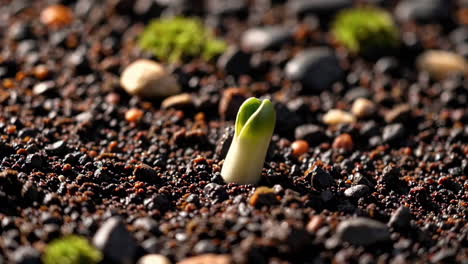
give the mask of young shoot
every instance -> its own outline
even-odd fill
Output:
[[[276,122],[276,113],[273,105],[270,100],[266,99],[263,101],[253,97],[246,100],[240,107],[236,117],[234,137],[224,162],[221,173],[223,179],[227,182],[234,182],[240,184],[253,184],[259,181],[266,155]]]

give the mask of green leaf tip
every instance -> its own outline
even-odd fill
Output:
[[[235,182],[241,184],[246,184],[255,183],[260,179],[261,173],[270,141],[273,133],[276,121],[276,112],[272,103],[269,99],[261,100],[253,97],[246,100],[239,109],[236,120],[234,137],[224,163],[221,174],[226,182]]]

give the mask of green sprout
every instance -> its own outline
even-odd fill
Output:
[[[139,39],[139,44],[142,49],[151,52],[158,58],[172,62],[179,62],[184,59],[192,57],[197,57],[201,56],[203,59],[208,60],[224,52],[228,45],[223,41],[215,38],[214,33],[210,30],[204,27],[202,23],[199,19],[193,18],[175,17],[173,18],[166,18],[153,20],[145,29]]]
[[[378,8],[368,7],[360,7],[345,10],[339,13],[334,22],[332,28],[332,32],[335,38],[349,50],[354,53],[359,53],[364,54],[384,51],[397,47],[399,42],[399,32],[395,24],[391,15],[387,12]]]
[[[95,264],[100,262],[103,258],[102,253],[91,245],[86,238],[79,236],[74,235],[70,235],[53,241],[48,245],[44,253],[43,260],[44,264]]]
[[[221,171],[221,175],[226,182],[233,182],[241,184],[253,184],[259,181],[266,155],[276,122],[276,113],[273,105],[270,100],[266,99],[263,101],[253,97],[246,100],[240,107],[236,117],[234,137],[226,157]]]

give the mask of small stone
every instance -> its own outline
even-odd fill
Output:
[[[298,16],[304,16],[308,14],[316,15],[321,16],[332,16],[338,11],[345,8],[351,7],[353,4],[353,0],[314,0],[312,1],[308,0],[293,0],[288,2],[288,9],[289,9]]]
[[[257,187],[255,191],[252,196],[251,196],[249,201],[250,205],[251,205],[257,208],[261,208],[263,206],[268,206],[278,204],[278,201],[279,202],[273,189],[268,187],[260,186],[262,187]]]
[[[43,162],[43,160],[41,156],[37,154],[30,154],[26,156],[25,164],[26,164],[32,167],[30,168],[40,168],[42,166]]]
[[[370,189],[367,185],[360,184],[360,185],[353,186],[349,188],[344,191],[344,195],[349,198],[358,199],[365,196],[365,195],[369,193]]]
[[[357,118],[365,118],[374,115],[376,111],[376,107],[374,103],[371,101],[365,98],[359,98],[354,101],[354,102],[352,106],[351,111]]]
[[[310,220],[307,225],[306,228],[307,231],[313,233],[319,230],[319,229],[323,224],[325,221],[324,217],[323,217],[319,215],[314,215]]]
[[[343,78],[343,71],[336,56],[331,49],[324,47],[319,47],[317,48],[311,48],[299,53],[291,60],[286,64],[285,73],[286,77],[294,81],[298,81],[302,83],[304,87],[304,91],[315,92],[319,92],[330,88],[332,84]]]
[[[404,138],[406,132],[404,126],[400,123],[395,123],[397,124],[393,124],[385,126],[383,130],[382,139],[385,143],[394,143]]]
[[[234,135],[234,129],[230,126],[231,127],[226,128],[223,134],[216,144],[216,155],[218,155],[219,159],[224,159],[226,156],[232,142]]]
[[[144,256],[138,260],[137,264],[171,264],[171,261],[166,257],[162,255],[156,254],[149,254]]]
[[[378,72],[384,74],[389,74],[391,75],[397,73],[399,70],[399,64],[397,59],[392,57],[383,57],[377,61],[374,68],[376,72]]]
[[[166,195],[164,194],[154,194],[152,197],[145,199],[144,204],[147,208],[149,210],[158,210],[161,212],[163,212],[167,210],[170,206],[170,202]]]
[[[356,118],[351,114],[342,110],[336,109],[330,109],[323,117],[323,122],[328,125],[332,125],[347,124],[356,122]]]
[[[65,141],[61,140],[46,146],[45,151],[50,155],[57,155],[62,154],[64,153],[66,149],[66,145]]]
[[[135,168],[133,172],[133,176],[134,175],[136,180],[138,181],[151,182],[157,182],[158,176],[156,171],[151,167],[145,164],[138,164]]]
[[[140,59],[127,66],[120,77],[120,84],[129,94],[134,95],[151,98],[158,97],[165,97],[177,94],[181,92],[181,89],[176,79],[160,64],[150,60]]]
[[[180,264],[228,264],[232,264],[232,260],[230,256],[228,255],[208,254],[204,254],[198,256],[187,258],[177,263]]]
[[[334,143],[333,141],[332,147],[335,149],[342,149],[348,152],[349,152],[353,149],[354,145],[352,137],[349,134],[345,133],[346,134],[342,134],[335,138]]]
[[[241,42],[242,47],[247,50],[255,52],[279,47],[286,42],[292,38],[292,32],[287,28],[279,26],[269,26],[267,27],[257,28],[253,28],[248,30],[242,35]]]
[[[238,110],[242,104],[247,98],[246,92],[240,88],[229,88],[225,90],[224,89],[222,97],[219,104],[219,113],[223,120],[233,120],[236,118]]]
[[[232,46],[227,49],[219,58],[217,64],[219,68],[223,69],[226,73],[237,76],[248,73],[250,70],[250,66],[251,54],[247,53],[236,47]]]
[[[386,242],[390,241],[390,234],[387,226],[380,222],[368,218],[358,217],[360,218],[351,219],[343,221],[339,224],[337,228],[336,235],[339,241],[346,242],[356,246],[367,246],[375,244],[381,242]]]
[[[23,246],[19,247],[13,252],[11,261],[15,263],[22,264],[38,264],[42,263],[41,259],[41,255],[39,251],[36,249],[32,247],[28,246]]]
[[[46,8],[41,12],[40,17],[40,21],[44,24],[50,26],[62,27],[70,24],[73,20],[74,15],[71,9],[63,5],[51,5]]]
[[[142,110],[135,108],[130,108],[125,114],[125,118],[128,122],[135,123],[139,121],[143,117],[144,113]]]
[[[407,21],[411,20],[423,23],[434,22],[450,18],[451,13],[450,8],[450,4],[443,0],[406,0],[399,2],[395,9],[395,15],[399,20],[403,21]]]
[[[311,124],[307,124],[296,127],[295,132],[295,138],[299,140],[303,139],[304,140],[305,140],[310,144],[315,146],[320,144],[327,140],[327,137],[323,128],[317,125]]]
[[[303,140],[295,140],[291,145],[292,152],[294,156],[299,156],[307,152],[309,148],[309,145],[307,141]]]
[[[193,99],[191,95],[187,93],[181,93],[183,94],[174,95],[167,98],[162,101],[161,105],[162,109],[174,108],[177,109],[188,109],[194,106],[193,101]]]
[[[94,246],[98,249],[110,260],[114,263],[125,264],[129,264],[134,263],[133,259],[137,250],[137,245],[134,239],[131,234],[127,229],[125,225],[119,217],[112,217],[105,221],[102,225],[97,231],[93,238],[93,242]]]
[[[417,65],[420,71],[425,71],[429,73],[433,78],[438,79],[445,79],[451,75],[458,74],[462,74],[468,77],[468,63],[466,59],[462,56],[455,53],[449,51],[437,50],[431,50],[425,52],[418,57],[417,61]]]
[[[42,64],[35,67],[34,66],[33,73],[34,75],[37,79],[42,80],[46,79],[49,75],[50,72],[47,66]]]
[[[388,123],[406,123],[411,117],[411,109],[410,105],[406,104],[402,104],[395,107],[391,110],[385,114],[385,121]]]
[[[248,8],[247,1],[245,0],[232,1],[230,0],[207,0],[206,3],[206,8],[208,12],[209,13],[216,16],[223,16],[239,14],[245,13]]]
[[[323,190],[335,185],[335,182],[332,176],[327,172],[321,168],[317,166],[315,166],[311,171],[306,173],[311,173],[311,181],[312,187],[313,187],[318,190]]]
[[[409,208],[404,206],[400,206],[397,210],[395,210],[390,219],[388,223],[388,226],[392,227],[397,230],[406,230],[410,227],[411,223],[411,213]]]
[[[33,93],[36,95],[42,95],[51,94],[51,93],[56,91],[56,86],[54,81],[48,81],[44,82],[41,82],[37,84],[33,87]]]

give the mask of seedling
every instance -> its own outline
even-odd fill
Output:
[[[253,184],[259,181],[264,163],[266,155],[276,122],[276,113],[273,105],[270,100],[266,99],[263,101],[253,97],[246,100],[240,107],[236,117],[234,137],[224,162],[221,173],[223,179],[227,182],[234,182],[240,184]]]
[[[44,253],[43,260],[44,264],[95,264],[100,262],[103,258],[102,253],[91,245],[86,238],[74,235],[70,235],[53,241],[48,245]]]
[[[204,27],[200,20],[193,18],[176,17],[174,18],[166,18],[153,20],[145,29],[139,40],[139,44],[142,49],[150,52],[160,59],[172,62],[178,62],[190,57],[201,57],[206,60],[209,60],[215,56],[221,54],[227,48],[227,44],[223,40],[216,39],[212,31]]]
[[[339,13],[334,22],[332,28],[332,32],[335,38],[347,48],[350,52],[357,53],[366,54],[385,51],[397,47],[399,40],[399,32],[392,18],[391,14],[381,9],[370,7],[359,7],[345,10]]]

